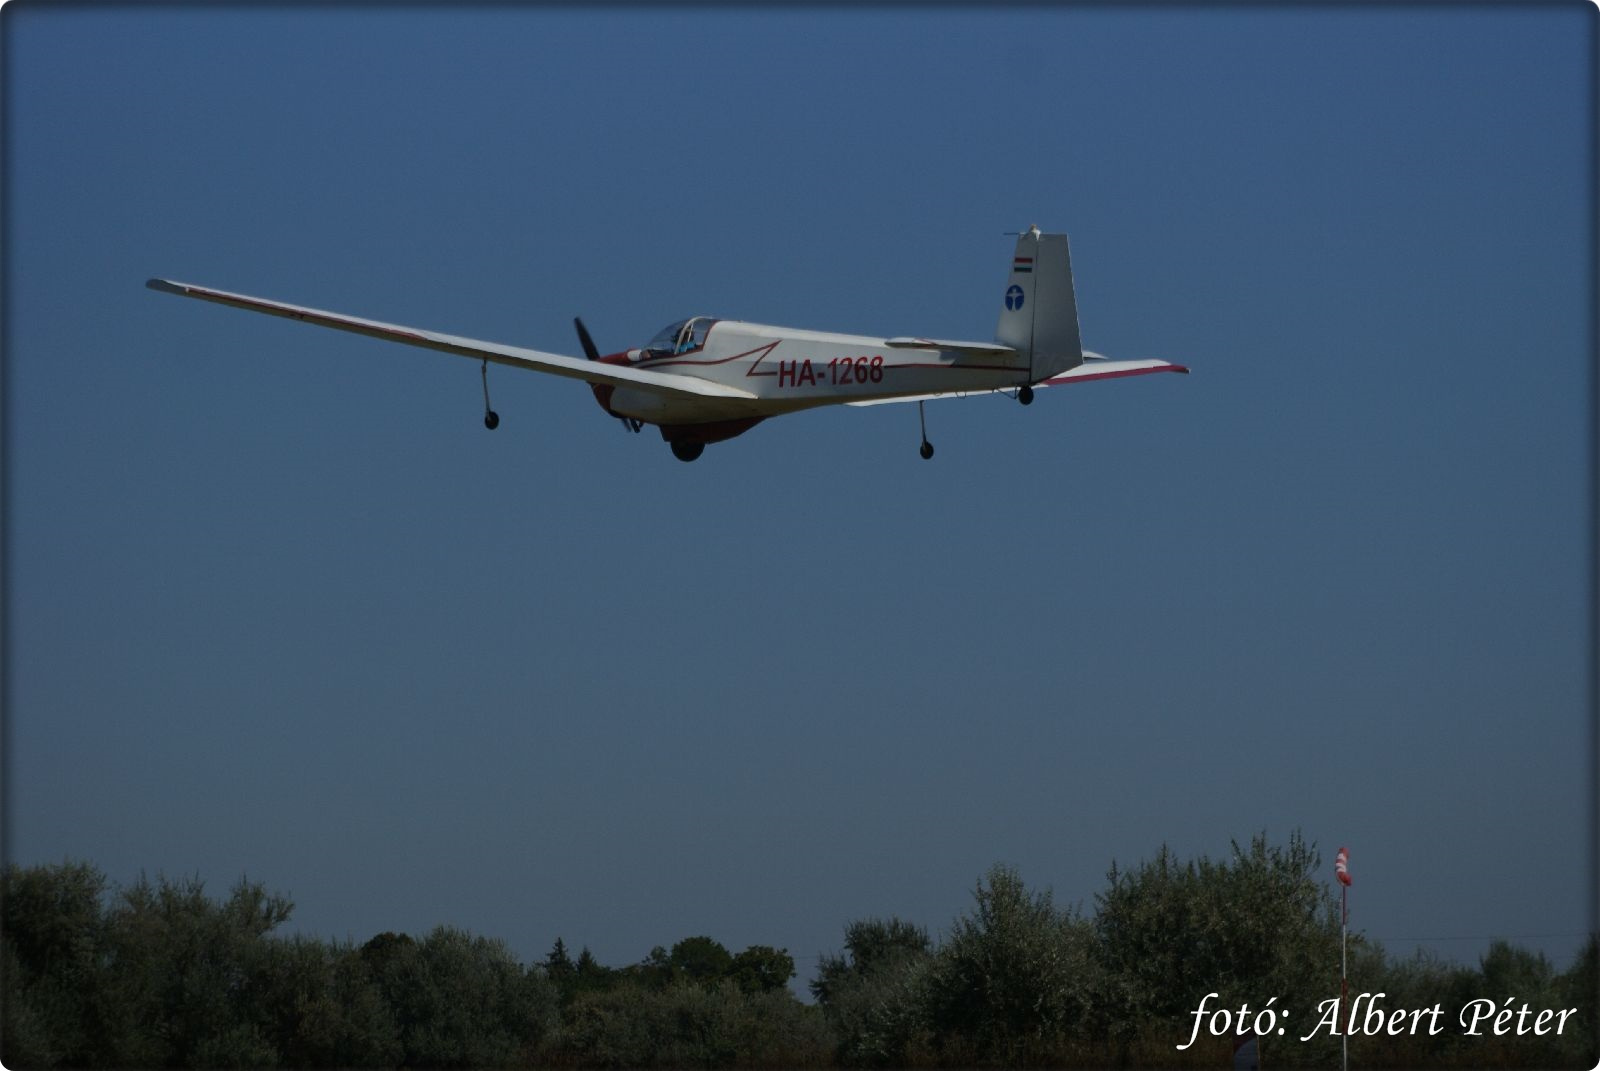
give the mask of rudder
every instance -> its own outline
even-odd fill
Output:
[[[1011,272],[996,333],[996,341],[1017,350],[1030,365],[1030,382],[1038,382],[1080,365],[1083,360],[1067,236],[1063,234],[1044,234],[1034,227],[1018,236]]]

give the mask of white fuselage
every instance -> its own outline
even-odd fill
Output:
[[[714,320],[699,344],[680,353],[655,349],[632,350],[606,359],[633,368],[690,376],[750,392],[751,398],[671,398],[622,383],[610,395],[608,408],[616,414],[659,424],[682,424],[765,417],[833,403],[950,391],[982,391],[1021,385],[1029,380],[1029,366],[1014,353],[960,351],[875,337],[792,329],[737,321]]]

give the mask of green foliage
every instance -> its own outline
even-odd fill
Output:
[[[817,976],[809,985],[813,994],[825,1007],[834,1000],[836,988],[884,969],[894,967],[906,960],[924,958],[929,954],[930,942],[926,929],[895,918],[886,920],[870,919],[851,922],[845,929],[845,956],[825,956],[820,960]]]
[[[933,962],[931,954],[903,956],[860,972],[838,977],[827,989],[827,999],[821,1004],[837,1039],[837,1058],[847,1066],[891,1067],[915,1063],[931,1052],[932,1040],[930,1004],[928,988]]]
[[[689,937],[618,970],[602,966],[585,947],[574,960],[561,940],[530,969],[519,964],[503,943],[442,926],[421,938],[385,932],[360,945],[276,934],[293,911],[289,900],[242,879],[221,900],[208,896],[199,879],[143,879],[116,891],[94,867],[75,863],[0,870],[0,1059],[9,1067],[448,1067],[1226,1066],[1227,1039],[1209,1038],[1179,1054],[1201,996],[1219,991],[1218,1008],[1273,996],[1302,1031],[1318,1020],[1317,1003],[1338,993],[1338,911],[1312,848],[1295,835],[1283,849],[1258,837],[1223,861],[1178,861],[1166,848],[1127,873],[1113,868],[1089,918],[1026,886],[1016,870],[997,865],[978,882],[972,908],[937,942],[923,928],[898,919],[865,919],[846,925],[842,953],[822,956],[807,1007],[788,991],[795,963],[786,950],[756,944],[735,955],[708,936]],[[1564,973],[1539,954],[1497,940],[1474,967],[1422,954],[1391,960],[1377,943],[1351,939],[1350,992],[1382,993],[1388,1009],[1441,1006],[1445,1032],[1351,1038],[1351,1063],[1369,1067],[1594,1066],[1600,951],[1594,937]],[[1561,1035],[1464,1037],[1457,1027],[1460,1008],[1480,997],[1576,1012]],[[1332,1066],[1339,1040],[1325,1035],[1312,1042],[1267,1038],[1262,1059],[1271,1066]]]
[[[633,980],[606,991],[581,994],[569,1009],[554,1055],[559,1063],[602,1068],[748,1068],[812,1066],[828,1049],[826,1029],[815,1009],[806,1008],[785,991],[747,993],[734,986],[707,988],[688,982],[657,988]]]
[[[555,1062],[586,1067],[726,1067],[803,1066],[828,1049],[820,1014],[799,1004],[785,988],[795,966],[787,951],[755,945],[736,956],[710,937],[698,936],[679,941],[670,951],[658,946],[638,965],[618,972],[598,965],[585,949],[575,964],[561,965],[562,944],[546,960],[546,971],[564,980],[562,1025],[548,1050]]]
[[[720,943],[707,936],[697,936],[684,939],[674,945],[668,957],[672,980],[712,985],[722,979],[729,971],[732,965],[732,956]]]
[[[760,945],[747,947],[744,951],[733,957],[727,972],[727,978],[743,993],[756,993],[783,990],[795,973],[794,959],[784,950]]]
[[[914,1062],[929,1051],[931,1042],[927,986],[932,964],[931,942],[925,929],[897,918],[857,920],[846,926],[844,955],[823,957],[810,987],[835,1034],[839,1061],[850,1066],[899,1066]]]
[[[609,989],[616,980],[615,972],[599,964],[585,946],[575,962],[570,956],[562,939],[558,938],[543,964],[545,976],[555,988],[562,1006],[567,1007],[578,993]]]
[[[1600,934],[1591,933],[1573,965],[1559,980],[1560,1006],[1578,1009],[1573,1024],[1573,1036],[1569,1051],[1572,1059],[1569,1066],[1594,1068],[1600,1065]]]
[[[106,998],[98,967],[106,936],[101,904],[107,884],[103,873],[86,864],[64,863],[24,869],[6,866],[0,903],[0,957],[6,988],[0,1056],[6,1066],[102,1063],[107,1055],[94,1026],[102,1016]]]
[[[766,946],[751,946],[735,956],[711,937],[697,936],[680,941],[669,951],[658,945],[638,964],[621,972],[610,971],[593,963],[587,974],[593,981],[583,988],[589,991],[609,988],[625,980],[650,988],[663,989],[687,984],[713,990],[728,984],[742,992],[753,993],[783,989],[794,974],[794,961],[787,951]],[[577,974],[584,974],[581,958]]]
[[[108,915],[108,954],[117,986],[115,1007],[123,1014],[119,1032],[132,1060],[181,1067],[256,1067],[274,1064],[278,1055],[263,1021],[262,997],[272,984],[267,933],[290,917],[293,905],[283,897],[267,894],[262,886],[241,879],[222,903],[209,899],[199,878],[152,883],[144,877],[122,893]]]
[[[575,972],[575,966],[566,948],[564,941],[559,936],[545,960],[545,968],[547,977],[553,982],[560,985]]]
[[[374,971],[362,948],[298,938],[272,945],[274,983],[266,999],[284,1067],[384,1067],[396,1065],[403,1056],[399,1030],[390,1007],[376,983]]]
[[[4,874],[4,898],[0,902],[0,929],[15,954],[18,967],[37,976],[80,973],[91,968],[101,938],[103,898],[107,888],[106,877],[97,869],[87,864],[69,863],[28,868],[6,867]]]
[[[1232,858],[1219,863],[1206,857],[1180,864],[1164,845],[1153,860],[1125,873],[1113,866],[1094,921],[1106,989],[1101,998],[1119,1034],[1138,1024],[1161,1021],[1176,1029],[1207,992],[1219,992],[1222,1006],[1278,996],[1278,1006],[1297,1010],[1296,1018],[1309,1017],[1320,999],[1327,997],[1330,964],[1336,979],[1340,930],[1337,904],[1327,886],[1313,877],[1321,858],[1296,833],[1286,849],[1268,846],[1264,835],[1255,836],[1247,850],[1234,843]]]
[[[1585,954],[1581,953],[1568,975],[1558,974],[1543,954],[1517,948],[1502,940],[1494,940],[1482,958],[1472,997],[1485,997],[1502,1002],[1509,1000],[1535,1008],[1575,1007],[1579,1009],[1579,1020],[1560,1036],[1553,1035],[1516,1037],[1509,1039],[1507,1055],[1495,1054],[1503,1062],[1511,1062],[1505,1057],[1540,1066],[1594,1066],[1593,1024],[1594,1002],[1582,1000],[1582,994],[1575,991],[1584,966]],[[1588,950],[1591,966],[1594,938],[1591,934]],[[1569,994],[1580,999],[1571,1003],[1564,1003]],[[1586,1058],[1588,1063],[1575,1063]]]
[[[1488,951],[1480,960],[1482,983],[1480,995],[1502,1000],[1509,998],[1525,999],[1546,1004],[1552,1002],[1555,971],[1542,953],[1534,953],[1514,947],[1505,940],[1493,940]]]
[[[439,927],[421,941],[394,942],[374,979],[397,1024],[405,1065],[442,1068],[514,1066],[555,1025],[557,999],[555,989],[541,973],[523,970],[501,941],[472,936],[455,928]]]
[[[1014,869],[996,865],[975,890],[976,911],[958,920],[950,937],[939,950],[930,981],[931,1018],[936,1037],[947,1045],[959,1042],[984,1062],[1015,1066],[1043,1061],[1086,1024],[1097,979],[1092,929],[1074,910],[1057,910],[1049,892],[1030,893]]]

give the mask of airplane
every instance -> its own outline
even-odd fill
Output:
[[[1018,235],[994,341],[976,342],[902,336],[885,338],[786,328],[698,315],[669,324],[642,347],[601,355],[580,317],[573,321],[585,359],[412,328],[159,278],[146,281],[151,289],[463,356],[482,362],[485,426],[493,431],[500,421],[488,398],[489,363],[534,370],[588,382],[601,408],[633,432],[654,424],[676,458],[688,462],[700,457],[706,445],[739,436],[768,418],[827,405],[869,406],[897,402],[918,402],[922,459],[933,457],[922,406],[927,400],[1003,393],[1028,406],[1036,388],[1162,372],[1188,373],[1188,368],[1159,359],[1113,360],[1082,349],[1067,235],[1042,233],[1036,225]]]

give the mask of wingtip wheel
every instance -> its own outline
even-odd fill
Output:
[[[495,430],[499,424],[499,418],[497,414],[490,406],[489,394],[487,384],[487,369],[488,361],[484,360],[482,364],[482,375],[485,410],[484,425],[488,430]]]

